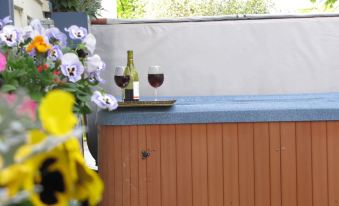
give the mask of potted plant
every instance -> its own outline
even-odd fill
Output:
[[[105,68],[105,64],[98,55],[94,54],[95,44],[95,37],[91,34],[75,25],[68,28],[66,34],[55,28],[44,28],[38,20],[33,20],[30,25],[24,29],[10,25],[10,18],[0,19],[1,26],[0,31],[0,187],[0,205],[14,205],[18,206],[31,205],[96,205],[100,202],[104,184],[95,172],[88,168],[82,155],[77,137],[81,136],[84,130],[76,126],[79,121],[78,115],[90,113],[89,103],[93,102],[102,109],[114,110],[117,106],[117,101],[113,96],[104,92],[98,85],[101,81],[100,74]],[[66,41],[68,37],[73,40],[77,38],[82,41],[76,48],[67,46]]]
[[[64,32],[64,28],[68,28],[72,25],[77,25],[88,29],[89,22],[88,19],[91,18],[95,18],[99,15],[99,11],[103,9],[101,5],[101,0],[50,0],[51,10],[51,17],[54,21],[55,26]]]

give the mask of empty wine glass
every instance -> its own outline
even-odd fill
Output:
[[[164,75],[160,68],[160,66],[150,66],[148,72],[148,79],[149,83],[154,89],[155,102],[156,100],[157,102],[157,88],[161,86],[163,84],[164,80]]]
[[[124,74],[125,70],[126,67],[122,66],[117,66],[115,70],[115,74],[114,78],[116,85],[120,87],[122,91],[122,103],[124,100],[124,88],[126,88],[129,82],[130,78],[130,76]]]

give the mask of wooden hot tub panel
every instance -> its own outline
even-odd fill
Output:
[[[322,122],[287,122],[265,123],[238,123],[170,125],[126,126],[100,126],[99,149],[99,172],[105,183],[105,190],[102,205],[107,206],[330,206],[339,205],[339,121],[334,121]]]

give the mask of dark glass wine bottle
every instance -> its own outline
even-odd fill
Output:
[[[127,60],[127,64],[124,75],[129,75],[130,77],[129,83],[125,89],[125,101],[139,101],[139,78],[138,73],[134,66],[133,53],[134,52],[130,50],[126,52],[128,57]]]

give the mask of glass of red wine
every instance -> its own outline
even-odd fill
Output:
[[[125,68],[124,66],[117,66],[115,70],[115,74],[114,79],[117,86],[121,88],[122,92],[122,103],[124,100],[124,88],[126,88],[129,82],[130,78],[130,76],[124,74]]]
[[[158,98],[157,92],[157,88],[161,86],[163,84],[164,80],[164,75],[160,68],[160,66],[150,66],[148,72],[148,81],[150,85],[154,88],[154,91],[155,101],[157,101],[157,96]]]

